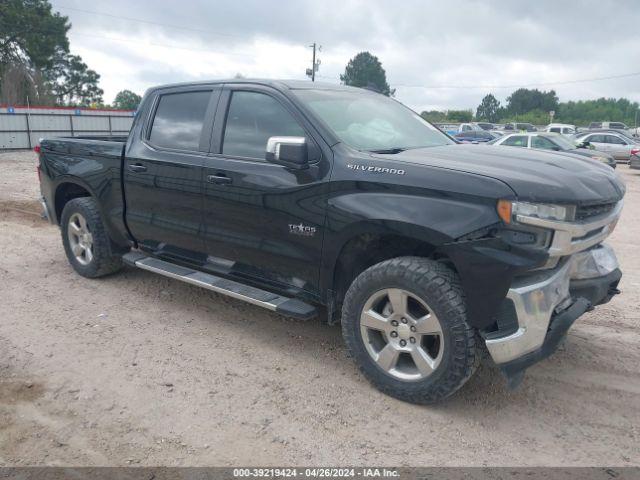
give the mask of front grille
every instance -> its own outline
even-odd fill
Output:
[[[584,206],[578,207],[576,211],[576,221],[582,221],[598,216],[606,214],[612,211],[616,205],[616,203],[607,203],[603,204]]]

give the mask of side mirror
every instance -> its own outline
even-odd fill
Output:
[[[558,146],[555,146],[551,148],[553,149],[551,150],[555,151],[559,151],[562,149]]]
[[[296,169],[304,169],[308,167],[309,162],[307,145],[305,137],[287,136],[276,136],[268,138],[265,157],[267,161]]]

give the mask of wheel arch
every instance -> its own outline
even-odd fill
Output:
[[[383,261],[402,256],[415,256],[429,258],[434,258],[446,263],[455,271],[455,266],[446,255],[441,253],[437,248],[448,240],[444,235],[416,225],[402,222],[385,222],[384,229],[378,224],[363,223],[354,228],[338,242],[338,247],[332,250],[329,262],[325,270],[325,280],[327,287],[327,303],[329,307],[329,321],[334,324],[337,320],[334,315],[339,315],[341,304],[347,290],[355,278],[366,269]]]
[[[80,180],[79,179],[66,177],[60,180],[55,189],[54,198],[54,202],[55,222],[60,226],[60,221],[65,205],[71,200],[75,198],[94,196],[89,186]]]

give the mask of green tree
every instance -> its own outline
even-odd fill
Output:
[[[424,111],[420,114],[422,118],[428,121],[432,122],[441,123],[446,122],[447,118],[446,112],[439,111],[435,110],[429,111]]]
[[[507,104],[506,111],[507,115],[519,115],[533,110],[552,111],[558,111],[559,104],[557,95],[555,91],[543,92],[536,89],[531,90],[524,87],[513,92],[507,99]]]
[[[46,75],[49,81],[51,90],[56,99],[58,104],[67,105],[74,105],[89,106],[92,104],[101,104],[103,100],[102,96],[104,92],[98,85],[100,75],[93,70],[89,69],[79,56],[66,54],[58,58],[53,68],[47,71]]]
[[[71,26],[68,22],[68,18],[57,13],[53,13],[51,5],[48,0],[3,0],[0,4],[0,68],[10,64],[29,64],[36,68],[46,68],[52,66],[57,53],[62,52],[67,52],[69,48],[67,33]]]
[[[98,87],[99,75],[84,64],[79,56],[70,55],[67,33],[71,26],[68,22],[68,18],[52,11],[52,6],[48,0],[0,0],[0,101],[11,103],[25,103],[28,96],[31,103],[50,104],[76,103],[83,105],[102,101],[102,90]]]
[[[346,85],[369,88],[373,87],[385,95],[389,96],[395,94],[395,89],[391,90],[386,78],[386,73],[378,58],[368,52],[360,52],[355,57],[350,60],[346,66],[344,74],[340,74],[340,80]]]
[[[447,110],[447,120],[453,122],[468,122],[472,121],[473,117],[472,110]]]
[[[476,116],[477,120],[482,120],[494,123],[499,120],[500,107],[500,103],[492,94],[488,94],[483,98],[481,103],[478,107],[476,111]]]
[[[141,101],[141,97],[135,93],[129,90],[121,90],[116,96],[113,103],[113,107],[118,109],[129,110],[136,110]]]

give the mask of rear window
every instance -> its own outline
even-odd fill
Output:
[[[610,125],[611,128],[625,129],[627,128],[625,124],[616,122],[611,122]]]
[[[515,135],[517,136],[512,136],[506,139],[502,144],[503,145],[521,147],[527,147],[528,145],[528,138],[527,136],[523,136]]]
[[[594,128],[600,128],[602,127],[602,123],[600,122],[592,122],[589,126],[589,128],[593,129]]]
[[[198,151],[206,112],[211,92],[207,91],[189,92],[161,95],[151,129],[149,140],[154,146],[183,150]]]

